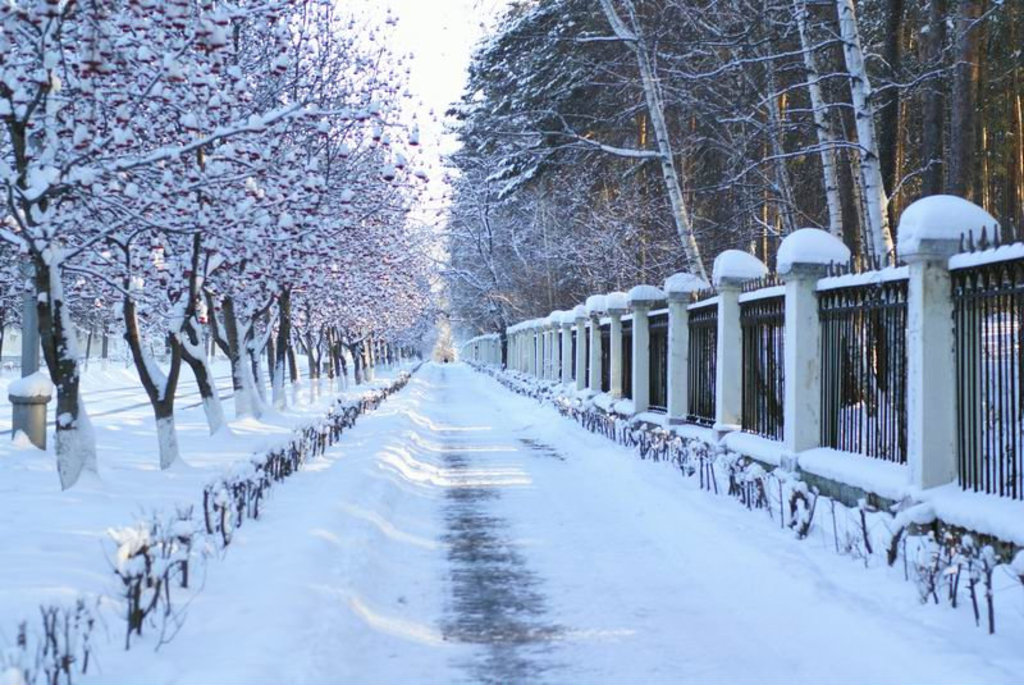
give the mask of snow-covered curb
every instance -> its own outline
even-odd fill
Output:
[[[193,505],[179,507],[173,512],[154,512],[131,525],[108,531],[116,546],[111,564],[124,589],[120,596],[79,596],[61,605],[40,606],[40,624],[22,620],[8,644],[0,644],[0,685],[30,685],[72,680],[73,676],[86,673],[95,647],[91,640],[98,621],[111,628],[110,619],[118,613],[125,620],[124,647],[130,649],[133,635],[141,635],[143,628],[156,629],[162,642],[173,637],[185,616],[178,605],[184,606],[195,589],[196,566],[230,545],[233,533],[248,519],[259,519],[261,505],[272,486],[297,472],[305,462],[321,455],[355,424],[358,417],[379,407],[389,397],[406,386],[419,365],[384,387],[371,390],[355,401],[337,400],[323,419],[296,430],[291,440],[284,446],[252,457],[204,486],[200,514]],[[181,589],[190,594],[180,598]]]

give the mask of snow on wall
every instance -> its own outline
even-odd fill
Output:
[[[986,264],[1024,258],[1024,242],[1011,244],[972,253],[964,253],[955,255],[949,259],[948,268],[953,269],[966,268]]]
[[[982,228],[986,228],[990,238],[995,238],[999,230],[999,225],[995,218],[982,208],[960,197],[949,195],[934,195],[919,199],[906,208],[900,218],[898,230],[898,249],[901,254],[912,254],[919,251],[922,241],[959,241],[962,235],[980,239]]]
[[[781,274],[788,274],[792,269],[794,264],[805,264],[826,265],[834,263],[839,264],[846,264],[850,259],[851,253],[848,247],[839,239],[823,230],[814,228],[804,228],[795,231],[783,239],[777,254],[777,271]]]
[[[879,270],[871,271],[859,274],[849,274],[819,279],[816,286],[818,291],[874,284],[897,280],[903,280],[908,278],[910,272],[906,266],[900,267],[889,267]]]

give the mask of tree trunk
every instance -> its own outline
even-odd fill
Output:
[[[637,61],[647,108],[656,141],[665,189],[672,209],[674,223],[686,257],[689,269],[707,281],[708,277],[687,207],[685,203],[678,173],[675,166],[675,153],[671,146],[661,93],[650,58],[649,49],[643,40],[632,0],[623,0],[631,20],[631,29],[623,23],[611,0],[600,0],[603,11],[615,35],[626,43],[634,54]]]
[[[125,337],[141,382],[153,409],[156,423],[161,470],[167,469],[180,460],[180,456],[174,422],[174,401],[182,361],[179,344],[173,333],[168,335],[167,342],[170,349],[170,368],[165,376],[154,359],[149,356],[143,347],[137,319],[136,303],[130,295],[126,295],[123,304],[123,316],[126,329]]]
[[[925,196],[944,192],[943,174],[944,166],[944,109],[943,82],[941,78],[935,78],[929,85],[925,97],[922,136],[922,162],[924,169],[922,191]],[[922,40],[923,56],[926,68],[935,70],[942,66],[946,31],[946,21],[945,0],[929,0],[928,30]]]
[[[59,264],[51,264],[33,254],[34,276],[39,330],[44,358],[56,391],[56,452],[58,472],[63,490],[72,487],[79,479],[83,471],[96,472],[96,447],[92,427],[79,394],[79,373],[74,334],[65,302]]]
[[[276,347],[274,352],[272,380],[273,386],[272,392],[273,406],[278,409],[286,408],[287,402],[284,390],[286,370],[291,338],[291,288],[285,287],[281,291],[278,301],[278,319]]]
[[[801,46],[818,145],[820,149],[820,156],[829,222],[829,231],[833,236],[843,239],[842,203],[838,176],[837,141],[831,121],[829,109],[821,88],[820,75],[809,37],[807,22],[809,13],[806,7],[806,0],[794,0],[794,8],[801,42]]]
[[[259,418],[260,414],[252,368],[246,346],[246,339],[248,335],[248,327],[241,327],[236,315],[233,299],[225,296],[222,305],[226,346],[222,347],[228,357],[231,365],[236,417],[252,417]]]
[[[878,263],[885,263],[891,255],[893,244],[888,221],[886,195],[882,180],[873,108],[870,100],[872,91],[865,66],[853,0],[837,0],[840,30],[850,85],[860,152],[859,166],[867,213],[867,247]]]
[[[902,38],[904,10],[904,0],[886,0],[885,15],[886,25],[884,53],[887,74],[890,82],[889,87],[883,94],[879,110],[879,142],[880,162],[883,186],[891,199],[899,179],[899,170],[897,166],[900,134],[900,90],[894,84],[898,81],[902,71]],[[896,208],[890,200],[889,214],[888,218],[890,226],[894,226],[898,218],[894,213]]]
[[[955,27],[953,83],[951,110],[947,192],[967,199],[976,200],[976,189],[973,176],[976,151],[976,94],[978,79],[978,38],[980,31],[974,23],[981,14],[981,3],[977,0],[957,0]]]
[[[225,422],[223,410],[206,354],[207,345],[200,335],[194,317],[190,317],[183,327],[181,343],[181,352],[183,360],[188,364],[194,375],[200,394],[210,434],[215,434],[224,427]]]

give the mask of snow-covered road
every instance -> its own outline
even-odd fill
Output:
[[[553,410],[512,394],[465,366],[427,364],[405,390],[362,421],[323,459],[276,490],[261,522],[242,528],[224,559],[209,563],[204,589],[194,598],[181,633],[155,653],[144,647],[125,653],[107,652],[88,682],[227,683],[451,683],[719,683],[941,683],[1020,682],[1024,676],[1024,657],[1016,639],[1024,610],[1024,594],[1004,632],[992,637],[975,628],[969,613],[920,604],[901,570],[872,568],[834,554],[813,540],[801,541],[729,499],[700,491],[665,465],[640,462],[629,452],[558,417]]]

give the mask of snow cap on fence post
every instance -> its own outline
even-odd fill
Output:
[[[667,388],[667,416],[669,423],[683,423],[689,413],[687,391],[689,383],[689,318],[688,305],[693,293],[708,288],[709,284],[703,279],[693,274],[682,272],[672,275],[664,281],[664,288],[669,310]]]
[[[740,322],[739,293],[744,282],[762,277],[768,273],[767,267],[753,255],[739,250],[726,250],[715,258],[712,281],[719,294],[718,313],[716,380],[716,415],[714,430],[719,435],[741,428],[742,374],[738,372],[742,367],[742,332]]]
[[[602,367],[602,342],[600,332],[600,317],[607,309],[606,299],[605,295],[593,295],[587,298],[585,306],[590,319],[590,366],[588,378],[588,389],[593,393],[599,393],[601,389]]]
[[[747,281],[767,276],[768,270],[764,263],[756,257],[746,252],[739,250],[732,249],[724,251],[717,256],[714,262],[712,280],[715,289],[732,286],[737,288]]]
[[[934,195],[919,199],[907,207],[900,216],[898,227],[898,252],[902,259],[909,264],[914,261],[947,259],[960,250],[961,239],[977,242],[984,231],[989,239],[997,240],[999,236],[999,223],[987,211],[965,199],[950,195]]]
[[[911,484],[921,488],[938,486],[954,481],[957,470],[957,409],[955,339],[949,258],[959,250],[961,237],[977,241],[984,229],[997,238],[998,224],[988,212],[964,199],[947,195],[936,195],[916,200],[901,214],[898,230],[898,249],[901,257],[908,265],[907,326],[907,455]]]
[[[576,339],[575,370],[576,390],[581,391],[585,389],[587,381],[586,374],[586,334],[587,310],[583,305],[578,305],[571,311],[575,321]]]
[[[777,254],[777,271],[785,279],[784,380],[783,440],[787,450],[793,454],[819,446],[821,425],[821,333],[816,294],[817,281],[826,274],[828,265],[849,263],[851,252],[841,240],[821,229],[805,228],[792,232],[782,241]]]

